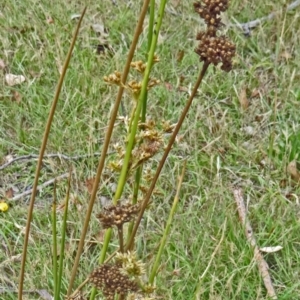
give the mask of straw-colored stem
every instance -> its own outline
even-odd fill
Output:
[[[71,179],[72,175],[72,171],[70,169],[70,172],[68,182],[66,198],[65,203],[63,219],[61,234],[62,238],[61,239],[60,254],[59,265],[58,278],[58,282],[56,294],[56,299],[59,300],[60,298],[61,287],[63,272],[64,264],[63,266],[64,259],[65,253],[64,255],[65,249],[65,241],[67,225],[68,213],[69,202],[70,194]]]
[[[179,178],[179,180],[175,197],[172,206],[163,235],[161,239],[160,246],[154,263],[149,277],[149,285],[153,285],[157,272],[160,262],[161,258],[166,242],[167,238],[169,234],[174,215],[176,211],[179,200],[179,195],[181,188],[185,171],[186,164],[185,160],[181,175]]]
[[[209,62],[205,62],[199,75],[188,101],[185,106],[178,122],[174,130],[170,139],[167,147],[159,164],[154,177],[152,181],[148,191],[144,199],[138,216],[133,228],[130,239],[128,243],[125,248],[125,251],[131,249],[134,242],[134,239],[145,210],[149,202],[151,196],[154,189],[159,176],[168,155],[172,147],[176,137],[187,114],[194,98],[200,85],[209,65]]]
[[[123,227],[122,225],[118,227],[118,234],[119,242],[120,252],[123,253],[124,251],[124,246],[123,231]]]
[[[141,11],[139,20],[135,30],[135,32],[128,55],[125,67],[124,68],[121,79],[122,83],[119,89],[118,93],[113,109],[107,131],[105,137],[105,139],[99,162],[91,196],[89,201],[89,205],[86,214],[84,224],[82,230],[77,252],[72,271],[68,289],[67,295],[70,295],[72,290],[73,286],[79,263],[80,257],[82,252],[87,231],[91,215],[95,201],[97,192],[105,161],[106,155],[109,145],[114,125],[118,112],[124,89],[124,85],[127,79],[130,67],[131,62],[133,57],[140,33],[142,32],[142,28],[148,5],[150,0],[145,0]],[[106,239],[110,239],[111,232],[106,234]],[[92,294],[96,294],[96,289],[93,289]],[[94,299],[95,296],[91,297],[90,299]],[[107,230],[108,232],[112,230]]]
[[[49,114],[44,134],[37,164],[31,197],[29,206],[28,211],[27,218],[23,248],[19,281],[18,296],[18,300],[22,300],[23,294],[24,277],[28,243],[31,223],[34,205],[36,192],[37,191],[38,181],[42,164],[42,162],[46,147],[51,126],[54,115],[62,86],[67,69],[69,64],[81,24],[83,18],[86,10],[86,6],[82,13],[75,32],[67,55],[58,83],[52,104]]]

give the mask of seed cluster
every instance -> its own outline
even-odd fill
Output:
[[[195,10],[199,15],[204,20],[207,25],[206,31],[202,31],[197,34],[197,39],[199,42],[198,46],[194,51],[200,56],[200,60],[206,62],[211,63],[215,65],[222,63],[221,69],[228,72],[232,69],[232,59],[235,54],[235,45],[228,40],[225,36],[217,36],[217,30],[221,28],[222,23],[221,22],[220,13],[225,11],[228,7],[228,0],[204,0],[194,3]]]
[[[104,229],[105,228],[110,228],[114,226],[121,227],[124,223],[132,221],[138,213],[140,209],[140,205],[138,204],[134,204],[134,205],[130,203],[122,204],[119,203],[116,205],[109,206],[104,208],[102,212],[97,215],[97,217],[101,223]]]
[[[109,84],[121,85],[121,73],[117,71],[114,72],[114,73],[107,76],[104,76],[104,81]]]
[[[200,57],[202,61],[207,61],[215,65],[222,62],[221,69],[225,71],[230,71],[232,67],[232,59],[235,54],[235,45],[228,41],[228,39],[224,36],[217,37],[211,36],[204,32],[199,32],[197,36],[197,40],[199,40],[198,47],[194,50]]]
[[[145,268],[143,263],[141,261],[137,260],[136,253],[134,252],[130,252],[124,253],[118,252],[116,255],[115,260],[117,264],[122,266],[122,273],[131,277],[138,277],[142,276],[145,272]]]
[[[89,278],[90,282],[94,284],[96,288],[102,291],[107,300],[113,300],[115,295],[116,294],[125,295],[130,292],[138,292],[139,288],[136,282],[129,279],[129,277],[121,273],[121,269],[114,265],[104,264],[98,268],[93,271]]]

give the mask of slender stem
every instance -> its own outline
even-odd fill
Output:
[[[69,64],[78,34],[80,26],[86,10],[86,6],[82,13],[75,32],[67,55],[58,83],[52,104],[49,114],[44,134],[37,164],[34,182],[29,206],[28,210],[26,226],[23,248],[22,258],[21,263],[21,267],[19,279],[18,300],[22,300],[23,289],[25,268],[27,252],[29,236],[33,210],[40,172],[42,164],[43,157],[46,147],[51,126],[56,107],[62,86],[67,69]]]
[[[153,33],[154,24],[155,10],[155,0],[151,0],[150,5],[149,28],[148,26],[148,28],[147,55],[146,60],[148,60],[148,56],[151,48]],[[142,116],[141,121],[144,122],[145,122],[146,117],[147,105],[147,98],[148,100],[147,93],[148,95],[147,90],[145,96],[143,100],[142,112]]]
[[[136,204],[137,203],[139,188],[142,175],[143,165],[140,165],[136,171],[134,185],[133,189],[133,193],[132,204]],[[128,242],[131,235],[132,230],[134,225],[134,221],[131,221],[128,226],[127,237],[127,242]]]
[[[127,59],[126,64],[123,71],[121,80],[123,84],[119,88],[118,94],[114,105],[109,124],[106,134],[96,175],[93,188],[90,199],[80,239],[76,256],[72,270],[71,276],[68,289],[67,295],[70,295],[72,290],[73,286],[79,263],[80,257],[82,252],[87,231],[91,215],[95,201],[97,192],[105,161],[106,155],[109,145],[110,140],[114,126],[124,89],[124,85],[127,79],[130,67],[130,64],[134,55],[135,50],[138,40],[139,36],[142,31],[142,27],[149,3],[150,0],[145,0],[143,6],[138,23],[136,27],[135,32],[131,46],[128,55]],[[111,233],[108,232],[112,230],[108,230],[104,239],[109,241]],[[93,289],[92,294],[96,294],[96,289]],[[105,254],[102,262],[103,263],[105,258]],[[95,296],[91,297],[90,299],[94,299]],[[103,257],[102,253],[100,257]]]
[[[125,248],[125,252],[132,247],[136,233],[140,223],[145,210],[147,206],[155,186],[161,171],[163,167],[167,157],[171,149],[177,135],[186,116],[188,112],[193,100],[205,74],[208,68],[209,64],[208,62],[205,62],[199,75],[191,94],[188,101],[185,106],[178,122],[174,130],[170,139],[167,147],[157,169],[154,177],[152,181],[149,189],[144,199],[138,216],[136,221],[129,241]]]
[[[59,300],[60,299],[56,298],[57,290],[57,232],[56,213],[56,206],[57,202],[56,191],[56,181],[54,181],[54,188],[53,186],[54,192],[54,196],[53,205],[52,210],[53,208],[52,215],[52,228],[53,248],[53,274],[54,286],[54,290],[55,300]]]
[[[156,48],[158,37],[159,32],[162,22],[166,0],[161,2],[158,17],[154,31],[154,34],[152,40],[151,46],[148,57],[147,65],[144,74],[139,100],[136,108],[135,115],[131,129],[122,168],[119,179],[115,195],[113,201],[115,205],[122,194],[126,180],[127,173],[133,147],[137,130],[138,124],[140,117],[141,110],[143,102],[142,99],[144,99],[147,89],[148,82],[153,62],[154,53]],[[107,247],[103,247],[101,253],[101,259],[105,258],[105,254]],[[104,261],[103,259],[100,263]]]
[[[179,200],[179,195],[181,188],[185,171],[186,166],[186,162],[185,160],[181,175],[179,178],[176,194],[174,198],[173,204],[169,215],[164,233],[161,239],[160,246],[154,263],[149,277],[149,285],[153,285],[154,281],[160,262],[162,254],[163,251],[166,243],[167,238],[169,234],[174,215],[176,211]]]
[[[154,22],[155,12],[155,0],[151,0],[150,5],[150,15],[149,20],[148,35],[147,56],[149,52],[150,51],[153,33]],[[137,203],[138,195],[139,188],[142,175],[143,167],[143,165],[140,165],[136,171],[134,185],[133,192],[133,196],[132,203],[135,204]],[[143,100],[142,113],[141,122],[144,123],[146,119],[147,103],[148,93],[146,90],[146,94]],[[134,221],[131,221],[128,227],[128,231],[127,236],[129,240],[134,225]],[[145,58],[148,59],[148,57]]]
[[[123,233],[123,227],[122,225],[118,227],[118,232],[119,242],[120,252],[122,253],[124,252],[124,248]]]
[[[149,53],[151,46],[152,39],[153,33],[154,22],[155,12],[155,0],[151,0],[150,5],[150,13],[149,20],[148,37],[148,41],[147,50]],[[148,59],[148,57],[145,58]]]
[[[61,287],[63,270],[64,266],[63,265],[64,259],[65,253],[64,255],[65,249],[65,241],[67,224],[68,212],[69,201],[70,191],[71,182],[72,174],[71,170],[70,170],[68,182],[66,198],[65,203],[63,220],[61,234],[62,238],[61,240],[60,255],[59,264],[58,281],[56,297],[57,300],[61,299],[60,298]]]

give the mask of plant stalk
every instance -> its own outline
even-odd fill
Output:
[[[179,200],[179,195],[181,188],[185,171],[186,166],[186,162],[185,160],[181,175],[179,178],[179,180],[176,192],[172,206],[163,235],[161,239],[159,249],[154,263],[149,277],[149,285],[153,285],[157,272],[160,262],[161,258],[166,242],[167,238],[169,234],[174,215],[176,211]]]
[[[60,257],[59,262],[58,281],[56,295],[56,300],[60,300],[61,285],[63,277],[63,265],[64,259],[65,253],[64,255],[65,247],[65,242],[66,232],[68,213],[69,200],[70,192],[71,181],[72,175],[72,171],[70,170],[69,178],[68,180],[67,193],[65,203],[63,219],[63,220],[61,232],[62,239],[61,237]]]
[[[54,181],[54,195],[52,217],[52,229],[53,249],[53,271],[54,291],[54,295],[58,294],[57,293],[57,235],[56,210],[57,199],[56,196],[56,181]],[[54,300],[58,300],[60,299],[54,298]]]
[[[30,229],[33,211],[35,199],[38,183],[42,162],[46,147],[49,135],[52,122],[56,108],[62,86],[67,69],[70,61],[75,44],[84,15],[86,11],[86,6],[82,13],[80,18],[75,32],[66,58],[58,83],[49,114],[44,134],[37,164],[33,186],[27,217],[24,241],[19,280],[18,295],[18,300],[22,300],[24,280],[25,268],[27,252],[29,236]]]
[[[145,0],[140,14],[139,20],[135,29],[133,40],[131,44],[126,63],[122,76],[121,81],[122,83],[119,89],[116,101],[115,102],[110,121],[107,131],[96,175],[88,209],[86,216],[85,221],[80,240],[77,253],[72,271],[70,282],[67,295],[70,295],[72,290],[81,254],[83,247],[86,234],[96,195],[104,165],[107,151],[117,115],[122,96],[123,95],[124,87],[129,72],[130,66],[140,34],[141,34],[144,21],[147,10],[150,0]],[[111,235],[111,229],[107,229],[105,234],[103,247],[101,251],[100,259],[100,263],[104,262],[108,245]],[[96,291],[94,287],[91,293],[90,300],[95,299]]]
[[[151,196],[154,189],[159,176],[162,169],[169,153],[175,141],[175,139],[188,112],[194,98],[198,89],[207,70],[210,63],[208,62],[204,62],[202,69],[195,84],[191,94],[188,101],[185,106],[178,122],[175,127],[166,149],[160,162],[150,186],[148,191],[143,201],[140,212],[134,225],[130,239],[128,243],[125,248],[125,252],[132,248],[134,241],[135,236],[145,210],[149,202]]]

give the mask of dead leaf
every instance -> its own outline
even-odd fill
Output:
[[[171,3],[175,9],[180,5],[181,0],[172,0]]]
[[[280,251],[280,250],[284,248],[281,246],[275,246],[273,247],[264,247],[260,248],[260,251],[263,252],[268,253],[272,253]]]
[[[5,80],[8,85],[11,86],[17,85],[22,83],[26,80],[24,76],[22,75],[6,74],[5,76]]]
[[[53,18],[50,16],[48,16],[46,20],[47,23],[49,24],[53,24],[54,22]]]
[[[22,98],[21,94],[17,91],[15,90],[16,91],[12,91],[12,101],[14,101],[18,103],[19,104],[21,102]]]
[[[240,92],[239,97],[239,101],[242,109],[245,110],[249,107],[249,101],[247,97],[246,88],[242,88],[242,90]]]
[[[297,168],[297,163],[296,161],[292,161],[288,164],[287,169],[287,171],[290,175],[293,180],[297,182],[299,182],[300,180],[300,173]]]
[[[7,67],[4,61],[5,60],[0,59],[0,69],[3,70]]]
[[[9,163],[13,161],[14,159],[13,155],[9,154],[7,156],[6,155],[4,159],[6,163]]]
[[[170,83],[166,82],[165,81],[165,86],[168,91],[171,91],[172,89],[172,85]]]
[[[104,26],[105,25],[99,24],[92,24],[92,26],[91,26],[95,33],[103,38],[107,38],[109,36],[108,31]]]
[[[260,90],[258,88],[254,88],[251,93],[251,98],[256,98],[260,96]]]
[[[189,88],[184,86],[179,86],[178,89],[179,92],[187,92],[188,93],[189,92]]]
[[[5,197],[9,199],[13,197],[14,196],[14,192],[12,187],[10,188],[9,189],[5,191]]]
[[[174,269],[172,273],[173,276],[175,276],[179,277],[181,274],[181,269]]]
[[[95,179],[96,178],[90,178],[85,181],[85,185],[87,188],[89,194],[93,193],[92,192],[93,187]]]
[[[288,51],[283,51],[280,55],[280,57],[286,59],[284,60],[288,60],[292,58],[291,52],[290,54]]]

